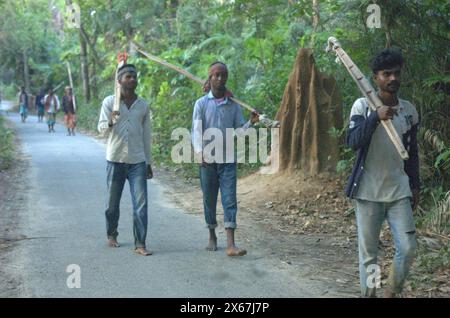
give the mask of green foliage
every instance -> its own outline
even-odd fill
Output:
[[[442,169],[446,171],[446,173],[450,173],[450,148],[448,148],[442,152],[436,159],[434,166],[437,169]]]
[[[16,97],[18,92],[18,88],[12,83],[8,85],[0,85],[0,91],[2,99],[3,100],[14,100]]]
[[[24,71],[23,73],[24,54],[26,54],[30,72],[30,82],[33,93],[37,93],[40,87],[50,84],[49,80],[61,81],[61,69],[58,65],[59,43],[57,28],[52,23],[52,17],[48,5],[48,1],[40,0],[25,0],[20,2],[12,1],[6,1],[0,4],[0,59],[2,62],[0,65],[0,72],[4,74],[14,74],[0,79],[8,84],[12,82],[19,86],[25,84]]]
[[[13,142],[14,136],[13,131],[9,129],[5,126],[5,122],[4,118],[0,114],[0,171],[5,170],[9,168],[14,159],[14,147]]]
[[[450,265],[450,244],[446,245],[448,246],[443,246],[440,250],[429,252],[425,252],[421,247],[418,257],[417,262],[422,268],[426,269],[428,273],[434,273],[442,268],[448,268]]]
[[[101,101],[94,100],[88,104],[83,103],[78,107],[77,112],[77,126],[78,126],[90,131],[97,131],[97,127],[100,111]]]

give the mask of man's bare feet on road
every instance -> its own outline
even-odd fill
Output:
[[[247,251],[243,249],[237,248],[239,247],[233,246],[235,247],[230,247],[226,249],[226,254],[229,256],[242,256],[246,255]]]
[[[206,250],[211,251],[216,251],[217,249],[217,238],[215,237],[210,237],[209,240],[208,247],[207,245]]]
[[[109,239],[108,242],[108,246],[111,247],[116,247],[114,248],[120,247],[119,242],[118,244],[117,240],[113,239]]]
[[[147,256],[152,255],[152,252],[143,247],[138,247],[134,249],[134,252],[140,255]]]

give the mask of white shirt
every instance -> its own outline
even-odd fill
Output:
[[[106,158],[108,161],[115,162],[133,164],[144,162],[151,164],[151,132],[150,111],[148,103],[143,99],[138,97],[128,110],[127,106],[121,101],[119,110],[120,114],[116,123],[110,128],[108,124],[113,109],[114,101],[114,94],[105,98],[102,105],[98,126],[98,131],[103,135],[108,135]]]
[[[50,113],[55,113],[59,110],[60,106],[59,100],[58,96],[54,94],[53,97],[55,98],[51,98],[49,107],[47,112]],[[47,101],[48,97],[49,99],[50,97],[47,93],[44,98],[44,106]]]

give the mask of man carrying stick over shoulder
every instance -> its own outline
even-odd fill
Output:
[[[358,232],[359,258],[361,293],[363,297],[376,297],[376,288],[379,288],[379,268],[377,261],[379,236],[383,222],[387,218],[394,240],[396,250],[384,296],[389,297],[397,297],[401,292],[410,267],[415,256],[416,246],[415,224],[412,213],[419,201],[419,192],[420,188],[417,134],[419,120],[417,111],[410,102],[398,98],[397,93],[400,86],[400,77],[403,60],[402,54],[389,48],[377,54],[372,61],[373,78],[379,89],[378,96],[384,104],[375,111],[371,110],[365,98],[357,99],[352,108],[347,140],[347,144],[358,153],[346,190],[347,196],[356,200],[356,216]],[[389,139],[386,131],[379,122],[390,119],[409,154],[409,160],[403,161],[393,144]],[[374,273],[378,278],[373,279]]]
[[[234,147],[225,151],[233,151],[232,155],[228,156],[220,149],[216,149],[214,158],[204,150],[210,141],[202,138],[205,131],[209,129],[215,129],[221,132],[223,139],[221,145],[226,146],[226,128],[241,128],[246,129],[259,120],[259,116],[254,112],[248,122],[244,120],[240,106],[229,99],[232,95],[225,86],[228,76],[228,70],[226,64],[219,62],[214,62],[210,67],[208,79],[203,89],[207,94],[196,101],[193,114],[193,141],[194,151],[200,165],[200,180],[202,189],[205,220],[209,231],[209,242],[207,250],[213,251],[217,250],[217,237],[215,231],[217,226],[216,215],[217,197],[220,188],[222,204],[224,212],[224,224],[227,235],[227,247],[226,252],[228,256],[242,256],[246,254],[245,250],[237,247],[234,238],[234,233],[237,226],[236,220],[237,208],[236,188],[237,176],[236,159],[234,155]]]
[[[117,229],[120,213],[119,209],[122,192],[127,178],[129,183],[133,206],[133,230],[135,247],[134,251],[140,255],[147,256],[153,253],[146,249],[147,219],[148,200],[147,189],[147,180],[153,177],[151,165],[151,135],[150,110],[147,102],[136,95],[135,90],[137,86],[137,71],[134,65],[126,64],[119,68],[117,73],[120,86],[120,97],[119,110],[114,110],[115,95],[111,95],[104,99],[98,124],[99,133],[108,134],[107,151],[106,155],[107,163],[107,186],[108,194],[105,214],[108,243],[109,247],[119,247],[117,240],[118,233]]]

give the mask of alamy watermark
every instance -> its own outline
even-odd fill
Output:
[[[171,149],[171,158],[174,163],[230,163],[234,162],[241,163],[261,163],[265,165],[271,164],[267,169],[262,169],[260,173],[269,174],[278,172],[279,164],[279,128],[270,128],[270,147],[268,142],[269,136],[269,128],[258,128],[250,127],[246,129],[240,128],[226,128],[225,131],[217,128],[209,128],[203,131],[201,119],[194,122],[194,128],[192,132],[185,128],[177,128],[172,131],[171,139],[179,142]]]
[[[372,265],[367,266],[366,272],[368,275],[366,280],[366,284],[368,288],[380,288],[381,286],[381,269],[379,265],[375,264],[370,264]]]
[[[366,23],[367,27],[372,29],[375,28],[381,28],[381,9],[379,5],[375,4],[370,4],[367,8],[366,12],[370,14],[369,15],[366,21]]]
[[[81,22],[80,8],[78,4],[76,3],[71,3],[66,6],[66,27],[71,28],[80,28]]]
[[[77,289],[81,288],[81,269],[79,265],[75,264],[69,264],[66,269],[66,273],[70,273],[66,280],[66,284],[69,289],[72,289],[77,288]]]

